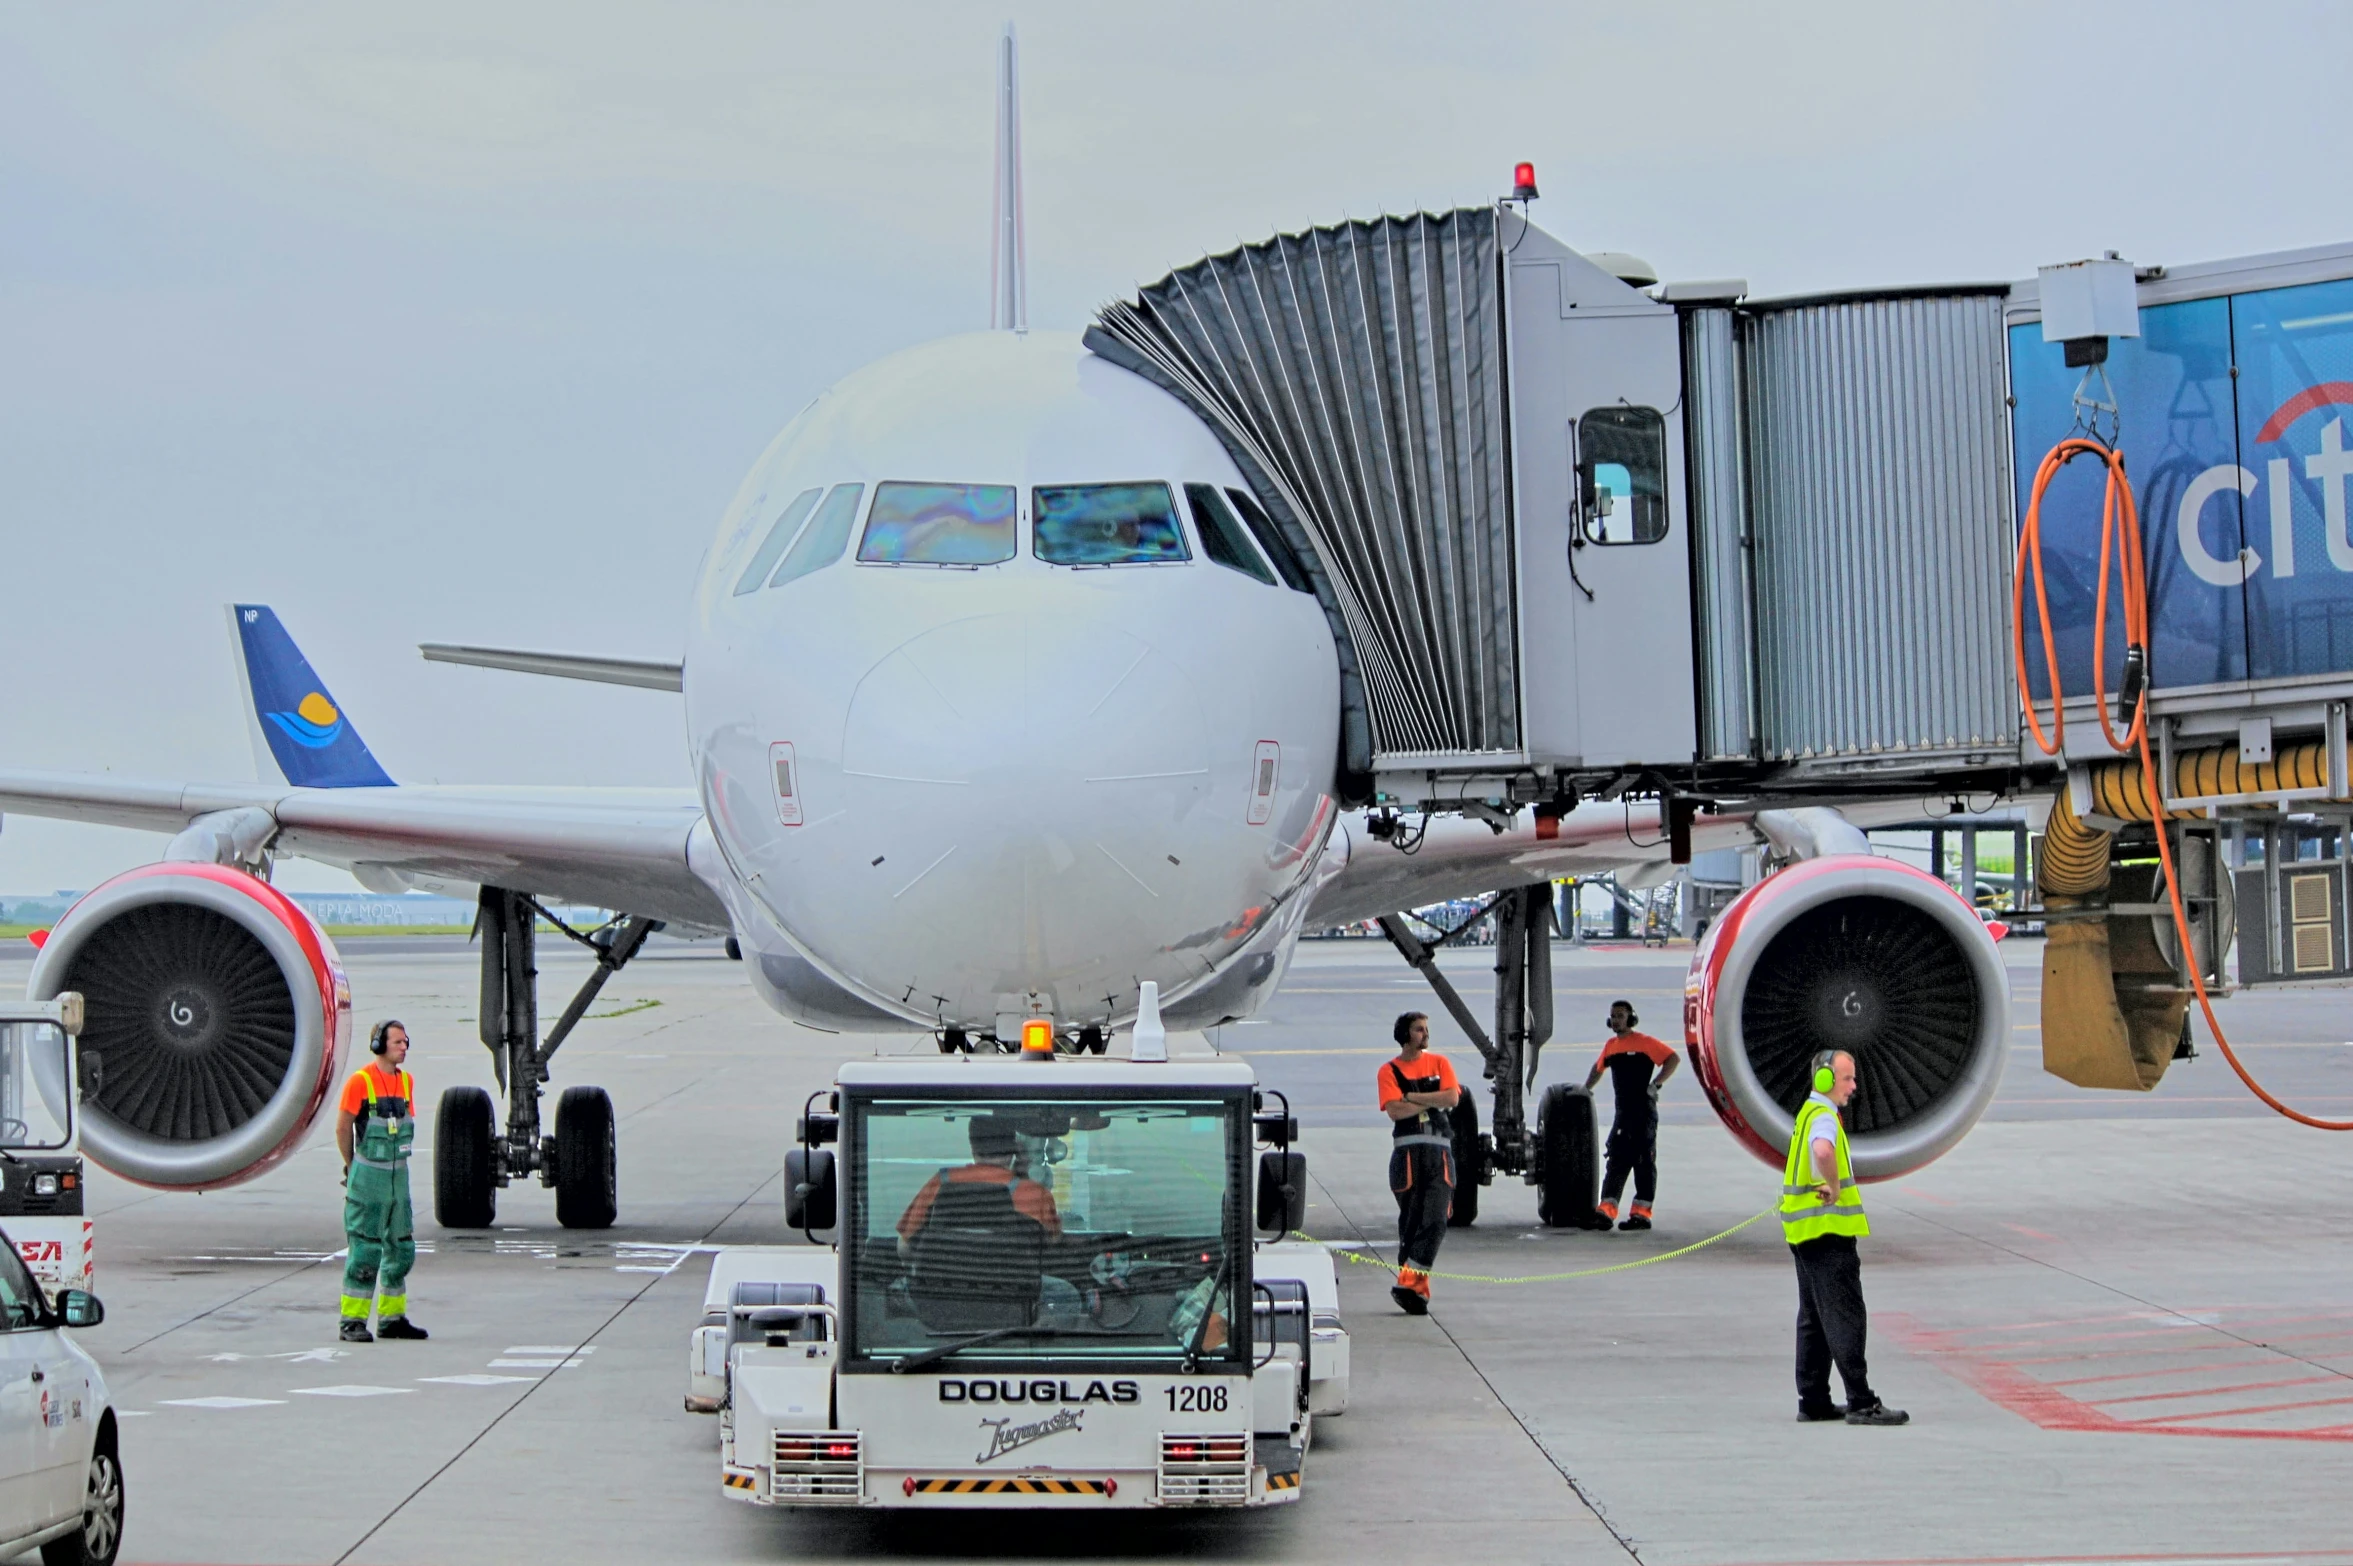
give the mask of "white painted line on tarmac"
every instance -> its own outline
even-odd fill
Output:
[[[476,1387],[535,1382],[541,1378],[526,1376],[517,1376],[475,1373],[467,1374],[417,1378],[422,1382]]]
[[[238,1409],[282,1404],[284,1399],[263,1399],[220,1396],[186,1399],[164,1400],[165,1405],[209,1409]]]
[[[565,1356],[596,1353],[596,1345],[514,1345],[506,1348],[503,1352],[512,1355],[550,1355]]]
[[[291,1389],[295,1395],[304,1395],[357,1398],[387,1395],[409,1395],[413,1389],[402,1387],[390,1387],[360,1384],[346,1384],[317,1387]]]
[[[561,1359],[545,1358],[522,1358],[500,1357],[488,1362],[491,1368],[542,1369],[576,1368],[586,1362],[578,1357]]]

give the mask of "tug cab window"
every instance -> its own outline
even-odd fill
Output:
[[[1002,563],[1015,557],[1017,542],[1017,491],[1015,486],[891,481],[878,485],[857,556],[859,562],[972,567]]]
[[[1259,557],[1242,525],[1212,485],[1188,484],[1185,488],[1205,555],[1213,562],[1246,575],[1268,585],[1275,585],[1275,575]]]
[[[1659,411],[1645,407],[1617,406],[1590,410],[1578,423],[1578,478],[1583,537],[1589,543],[1611,545],[1656,543],[1667,535],[1665,422]]]
[[[1033,490],[1033,551],[1040,561],[1069,567],[1183,562],[1190,558],[1167,484],[1140,482],[1088,485],[1042,486]]]
[[[843,553],[866,486],[854,483],[836,485],[776,570],[768,585],[778,586],[833,564]]]

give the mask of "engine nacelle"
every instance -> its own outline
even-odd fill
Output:
[[[33,968],[28,989],[34,1000],[75,989],[86,997],[86,1020],[79,1041],[84,1083],[82,1147],[99,1165],[131,1181],[166,1189],[214,1189],[254,1178],[294,1152],[338,1082],[350,1029],[350,992],[334,946],[305,912],[275,888],[237,869],[175,861],[147,866],[111,880],[76,903],[50,933]]]
[[[1772,876],[1737,899],[1711,927],[1686,980],[1685,1032],[1695,1071],[1717,1114],[1741,1142],[1772,1166],[1783,1165],[1797,1109],[1808,1095],[1811,1057],[1822,1049],[1845,1049],[1857,1058],[1859,1088],[1844,1114],[1858,1179],[1886,1179],[1922,1167],[1954,1146],[1984,1113],[1999,1083],[2009,1044],[2009,986],[1994,938],[1971,908],[1942,881],[1896,861],[1865,855],[1836,855],[1800,862]]]

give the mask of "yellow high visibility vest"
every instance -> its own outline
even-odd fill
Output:
[[[1825,1235],[1866,1236],[1870,1231],[1853,1174],[1847,1136],[1834,1108],[1810,1099],[1798,1111],[1786,1163],[1780,1215],[1786,1241],[1793,1245]],[[1818,1118],[1826,1113],[1831,1119],[1835,1137],[1835,1166],[1839,1176],[1836,1202],[1825,1204],[1815,1189],[1820,1182],[1810,1156],[1811,1129]]]
[[[355,1161],[381,1167],[403,1163],[409,1158],[414,1138],[415,1110],[413,1079],[403,1068],[395,1073],[399,1088],[396,1109],[388,1109],[379,1093],[373,1069],[365,1067],[355,1073],[367,1105],[361,1114],[354,1154]]]

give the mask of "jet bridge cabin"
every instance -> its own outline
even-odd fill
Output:
[[[2017,706],[2005,662],[2010,517],[2000,285],[1746,302],[1739,283],[1640,290],[1505,205],[1317,228],[1200,260],[1102,311],[1088,346],[1173,392],[1218,433],[1308,567],[1341,647],[1345,783],[1357,797],[1416,809],[1543,802],[1628,790],[1720,796],[1779,786],[1815,794],[2004,780],[2016,770]]]

